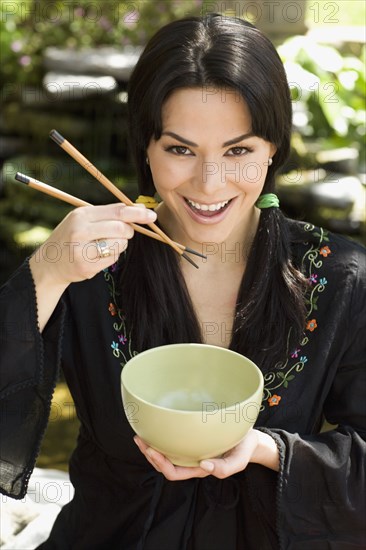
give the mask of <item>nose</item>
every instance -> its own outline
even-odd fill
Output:
[[[196,175],[196,183],[201,191],[208,195],[214,195],[217,191],[226,187],[227,178],[231,175],[227,173],[227,167],[225,166],[225,162],[219,161],[203,161],[198,167],[198,171]]]

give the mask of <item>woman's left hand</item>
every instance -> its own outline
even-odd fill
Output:
[[[171,481],[183,480],[197,477],[201,478],[212,475],[220,479],[228,477],[245,469],[250,462],[258,463],[276,471],[279,469],[279,455],[276,443],[273,438],[269,435],[254,429],[250,429],[246,436],[232,449],[224,454],[221,458],[217,458],[202,460],[199,467],[189,467],[177,466],[171,463],[165,456],[148,446],[142,439],[137,436],[134,437],[134,441],[151,465],[167,479]]]

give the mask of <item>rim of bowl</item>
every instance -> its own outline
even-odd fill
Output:
[[[124,383],[123,379],[125,370],[128,365],[143,354],[147,355],[161,348],[180,347],[185,347],[188,345],[194,347],[201,347],[210,348],[215,350],[223,350],[239,357],[244,358],[254,367],[258,374],[260,389],[263,392],[264,381],[263,374],[257,365],[251,360],[245,356],[235,351],[208,344],[196,343],[180,343],[176,344],[169,344],[149,349],[139,353],[132,358],[122,367],[121,376],[121,387],[125,387],[129,394],[145,404],[163,410],[167,410],[179,413],[188,414],[202,414],[202,410],[196,410],[174,409],[155,404],[140,397],[128,387],[128,385]],[[248,396],[244,401],[248,401],[258,390],[258,388]],[[218,411],[222,410],[224,407],[219,406]],[[244,403],[243,399],[239,404]]]

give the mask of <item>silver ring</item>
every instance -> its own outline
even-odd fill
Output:
[[[107,246],[106,241],[103,241],[95,240],[95,243],[97,248],[97,252],[100,259],[105,258],[111,256],[111,249]]]

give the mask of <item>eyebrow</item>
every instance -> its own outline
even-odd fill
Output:
[[[171,132],[162,132],[162,135],[166,135],[174,138],[180,141],[186,145],[197,147],[199,145],[175,133]],[[248,132],[250,133],[243,134],[237,137],[227,141],[223,143],[223,147],[229,146],[239,142],[247,138],[254,136],[253,132]]]

